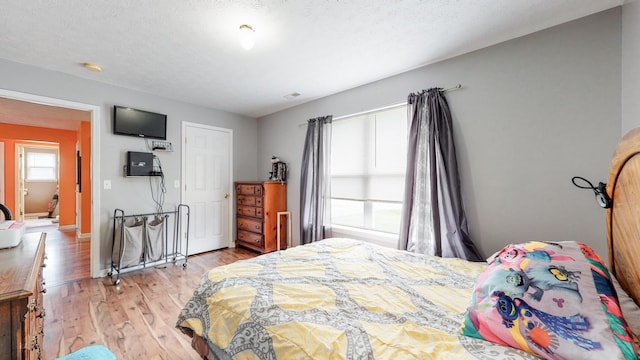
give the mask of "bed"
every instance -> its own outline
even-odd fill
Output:
[[[256,257],[212,269],[205,274],[179,316],[176,326],[192,338],[192,345],[204,359],[468,359],[606,358],[635,359],[638,355],[640,328],[640,264],[636,264],[640,255],[640,156],[640,128],[624,136],[613,156],[607,186],[614,205],[606,211],[609,267],[587,246],[578,242],[510,244],[483,263],[426,256],[382,247],[352,239],[334,238]],[[541,282],[540,267],[553,275],[553,281]],[[508,280],[498,286],[494,279]]]

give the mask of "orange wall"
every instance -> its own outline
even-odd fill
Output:
[[[4,150],[4,171],[5,195],[4,204],[12,214],[15,214],[15,192],[16,194],[15,185],[15,147],[16,141],[12,139],[0,139],[5,143]]]
[[[43,141],[59,143],[60,167],[59,204],[59,226],[75,225],[76,165],[76,143],[80,134],[75,131],[62,130],[6,124],[0,124],[0,140],[5,141],[5,201],[8,208],[15,214],[15,144],[27,141]],[[91,218],[90,210],[86,215],[84,210],[82,218]],[[83,171],[83,177],[89,177],[89,171]]]
[[[90,176],[91,156],[91,122],[82,121],[79,133],[79,146],[81,157],[81,191],[79,194],[79,203],[81,212],[79,228],[81,234],[89,234],[91,231],[91,180]]]

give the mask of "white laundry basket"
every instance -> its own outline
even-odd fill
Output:
[[[154,262],[163,259],[165,254],[165,242],[166,244],[165,224],[166,218],[157,215],[154,219],[146,223],[146,234],[145,238],[146,242],[145,253],[145,262]]]
[[[137,218],[128,222],[125,220],[120,220],[116,230],[112,256],[113,263],[120,269],[140,264],[142,257],[143,247],[144,221]]]
[[[182,266],[186,268],[188,255],[189,207],[180,203],[174,211],[166,211],[151,213],[126,215],[123,209],[114,209],[113,221],[111,267],[107,275],[111,277],[114,285],[119,285],[121,273],[145,268],[149,266],[167,266],[170,257],[175,264],[180,258],[184,260]],[[185,239],[181,239],[180,235],[184,232]],[[181,221],[185,221],[185,225],[181,225]]]

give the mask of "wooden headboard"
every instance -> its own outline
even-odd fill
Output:
[[[640,128],[636,128],[625,135],[617,147],[612,159],[607,182],[607,193],[613,201],[613,206],[607,210],[606,216],[608,248],[609,252],[609,263],[611,270],[625,291],[634,299],[636,303],[640,305]]]

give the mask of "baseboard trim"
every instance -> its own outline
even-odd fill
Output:
[[[24,218],[27,219],[36,219],[40,216],[44,216],[50,214],[47,212],[39,212],[35,213],[28,213],[24,214]]]
[[[71,230],[76,229],[76,225],[74,224],[70,225],[58,226],[58,229],[61,230]]]
[[[78,238],[82,238],[82,239],[86,238],[90,238],[91,237],[91,233],[83,233],[85,234],[78,232],[76,234],[77,239]]]
[[[108,274],[112,271],[109,269],[100,269],[94,278],[100,278],[108,276]]]

